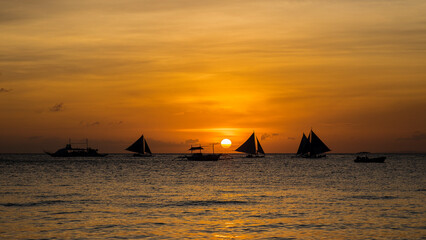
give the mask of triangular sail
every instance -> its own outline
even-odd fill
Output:
[[[238,148],[234,151],[242,152],[250,154],[256,154],[256,148],[255,137],[254,133],[253,133],[246,142],[245,142]]]
[[[145,139],[143,134],[139,139],[135,141],[132,145],[127,148],[126,150],[133,152],[139,153],[142,154],[147,153],[152,154],[150,149]]]
[[[144,137],[142,134],[142,136],[126,149],[127,150],[133,152],[139,153],[143,153],[144,151],[144,146],[143,141]]]
[[[308,153],[310,149],[310,144],[309,140],[303,132],[303,135],[298,149],[296,154],[299,155]]]
[[[265,153],[263,149],[260,144],[259,140],[256,138],[257,142],[258,151],[257,152],[262,154],[266,154]]]
[[[311,129],[310,137],[311,135],[310,153],[312,155],[314,155],[324,153],[330,151],[330,150],[321,140]]]
[[[152,153],[147,143],[146,138],[145,141],[145,153],[147,153],[152,154]]]

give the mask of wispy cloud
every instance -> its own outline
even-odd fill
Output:
[[[269,139],[275,137],[279,135],[279,133],[265,133],[261,135],[261,140],[264,140]]]
[[[88,127],[96,127],[101,125],[101,122],[98,121],[90,122],[81,121],[80,124],[81,126]]]
[[[401,141],[422,141],[426,140],[426,133],[418,131],[414,132],[411,136],[399,138],[396,140]]]
[[[49,109],[50,112],[58,112],[63,111],[63,103],[60,103],[56,104],[50,108]]]
[[[28,137],[28,140],[38,140],[42,138],[42,136],[32,136]]]
[[[115,122],[110,122],[109,121],[108,126],[113,127],[122,125],[124,122],[122,121],[113,121]]]
[[[14,89],[10,89],[0,88],[0,93],[5,93],[10,92]]]
[[[187,139],[186,141],[185,139],[185,144],[189,144],[198,143],[199,141],[199,139]]]

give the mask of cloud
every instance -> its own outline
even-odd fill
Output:
[[[80,124],[81,125],[85,127],[94,127],[99,126],[102,124],[98,121],[93,122],[89,122],[81,121]]]
[[[411,136],[407,137],[399,138],[396,140],[401,141],[422,141],[426,140],[426,133],[420,132],[421,131],[418,131],[414,132]]]
[[[198,143],[199,141],[199,139],[187,139],[186,141],[185,139],[185,144],[189,144]]]
[[[28,137],[28,140],[38,140],[42,138],[42,136],[32,136]]]
[[[10,89],[0,88],[0,93],[4,93],[3,92],[5,93],[10,92],[14,89]]]
[[[60,104],[57,104],[53,106],[48,110],[51,112],[58,112],[63,111],[63,103],[58,103]]]
[[[275,137],[279,135],[278,133],[265,133],[261,135],[261,140],[264,140]]]
[[[288,140],[296,140],[296,138],[292,137],[288,137]]]
[[[109,126],[111,127],[123,125],[122,124],[125,122],[121,121],[117,121],[115,122],[109,122],[108,125]]]

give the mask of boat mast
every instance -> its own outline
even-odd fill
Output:
[[[143,134],[142,137],[142,154],[145,154],[145,140]]]
[[[258,148],[256,140],[256,136],[254,131],[253,129],[254,140],[253,138],[255,149],[255,153],[257,156],[258,152]]]
[[[212,150],[214,155],[214,145],[220,144],[218,143],[212,143]]]

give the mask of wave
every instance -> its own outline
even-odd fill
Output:
[[[373,200],[389,200],[398,199],[398,197],[390,196],[384,196],[378,197],[380,196],[364,195],[360,195],[358,196],[353,196],[350,198],[356,199]]]
[[[239,201],[233,200],[229,201],[211,200],[207,200],[205,201],[183,201],[179,202],[169,205],[170,206],[203,206],[222,205],[235,205],[248,204],[251,202],[243,201]]]
[[[65,198],[79,196],[77,197],[83,196],[83,194],[77,193],[69,193],[67,194],[57,194],[47,195],[49,194],[43,195],[38,195],[34,197],[41,198]]]
[[[71,201],[55,200],[52,200],[48,201],[43,201],[24,203],[0,203],[0,206],[9,207],[25,207],[42,206],[59,204],[66,204],[71,203]]]

